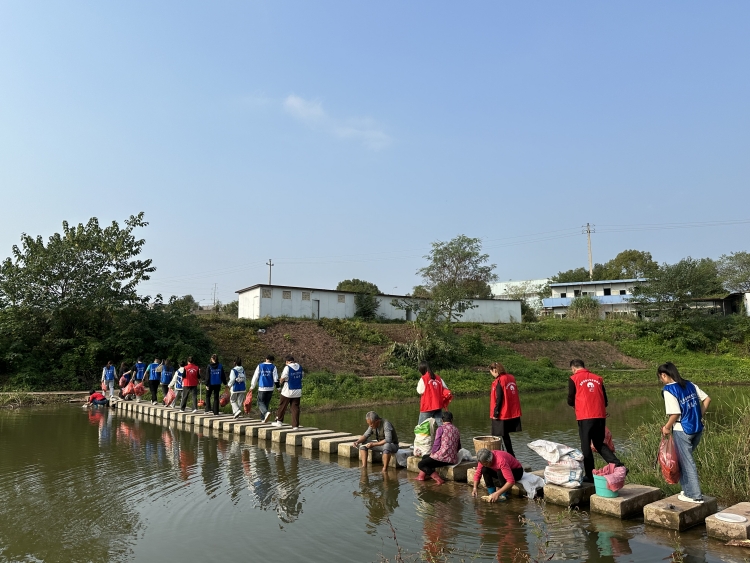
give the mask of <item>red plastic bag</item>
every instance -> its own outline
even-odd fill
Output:
[[[615,448],[613,441],[612,434],[609,428],[605,426],[605,434],[604,443],[614,454]],[[592,451],[598,453],[598,452],[594,445],[592,441],[591,446]]]
[[[102,391],[106,391],[108,389],[107,382],[103,380],[101,383],[101,387]]]
[[[674,443],[671,433],[668,438],[663,436],[659,447],[658,460],[661,467],[662,474],[665,480],[669,484],[679,484],[680,476],[679,455]]]
[[[124,376],[122,376],[119,381],[119,386],[120,388],[124,388],[129,383],[128,379]]]
[[[442,409],[447,409],[450,403],[453,399],[453,396],[450,390],[443,388],[442,399]]]
[[[243,403],[243,406],[245,414],[249,414],[252,406],[252,401],[253,395],[252,391],[247,392],[247,393]]]
[[[124,397],[125,397],[134,393],[134,383],[131,381],[123,388],[122,392]]]
[[[170,388],[167,394],[164,398],[163,401],[166,406],[170,405],[175,398],[175,394],[174,390]]]
[[[146,389],[141,381],[140,383],[136,384],[133,390],[136,395],[140,397],[146,393]]]
[[[225,388],[224,393],[223,392],[221,396],[219,401],[220,407],[224,407],[225,406],[229,403],[230,397],[230,393],[228,388]]]

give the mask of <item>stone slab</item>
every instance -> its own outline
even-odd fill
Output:
[[[271,430],[279,428],[270,424],[262,424],[260,425],[249,425],[245,427],[245,436],[248,437],[260,438],[259,433],[263,430]]]
[[[287,436],[290,434],[309,432],[319,430],[316,428],[301,428],[285,427],[275,429],[271,433],[271,441],[276,443],[285,444],[287,441]]]
[[[295,446],[302,446],[305,437],[311,437],[317,435],[328,435],[332,432],[328,430],[311,430],[308,432],[303,431],[287,434],[286,439],[286,444]]]
[[[359,449],[352,447],[353,440],[349,442],[339,442],[337,446],[337,453],[339,458],[343,458],[358,459],[359,455]]]
[[[359,437],[352,435],[335,438],[325,439],[319,440],[319,451],[329,454],[338,454],[338,444],[347,442],[351,444]]]
[[[608,515],[623,519],[631,518],[642,514],[645,505],[652,503],[661,499],[663,495],[659,488],[634,484],[626,484],[618,492],[618,496],[613,498],[603,497],[595,494],[590,497],[590,511]]]
[[[476,470],[477,462],[462,462],[462,463],[452,466],[441,467],[437,469],[438,474],[445,480],[459,482],[467,482],[468,472],[473,469],[471,476],[472,480]],[[422,458],[419,456],[411,456],[407,458],[407,470],[411,472],[419,472],[418,465]]]
[[[214,416],[210,418],[209,425],[209,429],[220,430],[222,423],[227,422],[234,422],[233,417]]]
[[[678,531],[682,531],[703,523],[706,517],[717,512],[717,498],[705,496],[703,505],[680,501],[677,494],[663,499],[649,504],[644,507],[644,523],[651,525]]]
[[[742,502],[724,509],[720,512],[740,515],[745,517],[747,521],[743,523],[732,523],[719,520],[715,515],[709,515],[705,520],[707,535],[714,538],[724,540],[746,540],[750,539],[750,502]]]
[[[324,439],[330,439],[340,437],[349,436],[349,434],[344,432],[328,432],[330,433],[303,436],[302,440],[302,444],[303,448],[311,450],[317,450],[320,441]]]
[[[272,432],[275,430],[287,429],[291,430],[292,427],[289,425],[285,425],[280,427],[273,425],[266,425],[258,427],[256,435],[259,440],[271,440]]]
[[[552,484],[546,484],[544,488],[544,495],[546,503],[567,507],[588,504],[590,498],[595,492],[595,487],[593,483],[584,483],[581,487],[573,488],[568,488]]]

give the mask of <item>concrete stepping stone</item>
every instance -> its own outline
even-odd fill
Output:
[[[705,519],[705,524],[708,537],[724,540],[750,540],[750,502],[740,502],[721,511],[723,513],[733,514],[746,517],[746,521],[741,523],[726,522],[717,518],[716,514],[710,515]]]
[[[346,436],[349,436],[349,434],[344,432],[340,432],[326,431],[328,433],[322,434],[316,434],[304,436],[302,438],[302,444],[303,448],[311,450],[317,450],[319,443],[322,439],[328,439]]]
[[[231,422],[229,423],[236,421],[230,416],[213,416],[209,421],[209,429],[220,430],[221,426],[224,422]]]
[[[677,494],[649,504],[644,507],[644,522],[651,525],[678,531],[686,530],[703,522],[708,516],[717,512],[717,500],[713,497],[704,496],[704,503],[698,504],[680,501]]]
[[[437,468],[438,475],[445,480],[459,482],[467,482],[468,472],[473,469],[471,476],[472,480],[476,470],[477,462],[463,462],[454,466],[450,466]],[[411,472],[419,473],[418,464],[423,459],[419,456],[410,456],[407,460],[407,470]]]
[[[329,454],[338,454],[338,444],[343,443],[352,443],[360,436],[350,435],[336,438],[322,439],[319,442],[319,451]]]
[[[305,437],[310,437],[318,435],[328,435],[332,432],[328,430],[312,430],[312,429],[308,432],[298,432],[287,434],[286,439],[286,444],[294,446],[302,446]]]
[[[659,488],[634,484],[626,484],[618,492],[618,496],[613,498],[603,497],[595,494],[590,497],[590,511],[608,515],[623,519],[631,518],[642,514],[645,505],[652,503],[661,499],[663,495]]]
[[[590,498],[595,492],[595,487],[593,483],[583,483],[581,487],[573,488],[568,488],[552,484],[545,484],[544,491],[545,502],[556,505],[567,507],[588,504]]]
[[[359,455],[359,451],[358,448],[351,447],[354,440],[347,442],[339,442],[337,445],[337,453],[339,458],[343,458],[358,459]]]
[[[257,433],[253,435],[258,437],[259,440],[271,440],[272,432],[275,430],[287,429],[291,430],[292,427],[289,425],[284,425],[280,427],[271,424],[259,426]]]
[[[525,497],[528,495],[522,485],[514,484],[511,488],[508,495]],[[473,487],[473,481],[476,470],[477,462],[472,462],[474,466],[467,469],[466,482]],[[526,471],[525,467],[526,472],[536,475],[544,479],[544,470],[532,471]],[[483,479],[480,478],[476,488],[481,489],[487,489]]]
[[[291,427],[287,428],[279,428],[271,432],[271,441],[276,443],[285,444],[287,441],[287,436],[291,434],[300,433],[307,433],[319,430],[316,428],[294,428]]]
[[[279,428],[270,424],[260,424],[258,425],[252,424],[245,427],[245,437],[254,437],[260,439],[259,433],[263,430],[269,429],[270,430]]]

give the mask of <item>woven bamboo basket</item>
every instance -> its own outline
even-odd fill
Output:
[[[473,438],[475,452],[477,452],[481,449],[485,448],[491,450],[503,450],[503,445],[502,438],[495,436],[479,436]]]

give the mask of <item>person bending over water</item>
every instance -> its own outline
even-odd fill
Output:
[[[499,450],[491,450],[484,448],[477,452],[478,465],[474,476],[472,496],[477,497],[477,487],[480,477],[483,477],[490,497],[490,502],[503,501],[507,500],[506,494],[516,482],[523,478],[523,468],[519,461],[507,452]],[[496,481],[500,488],[496,489]]]

